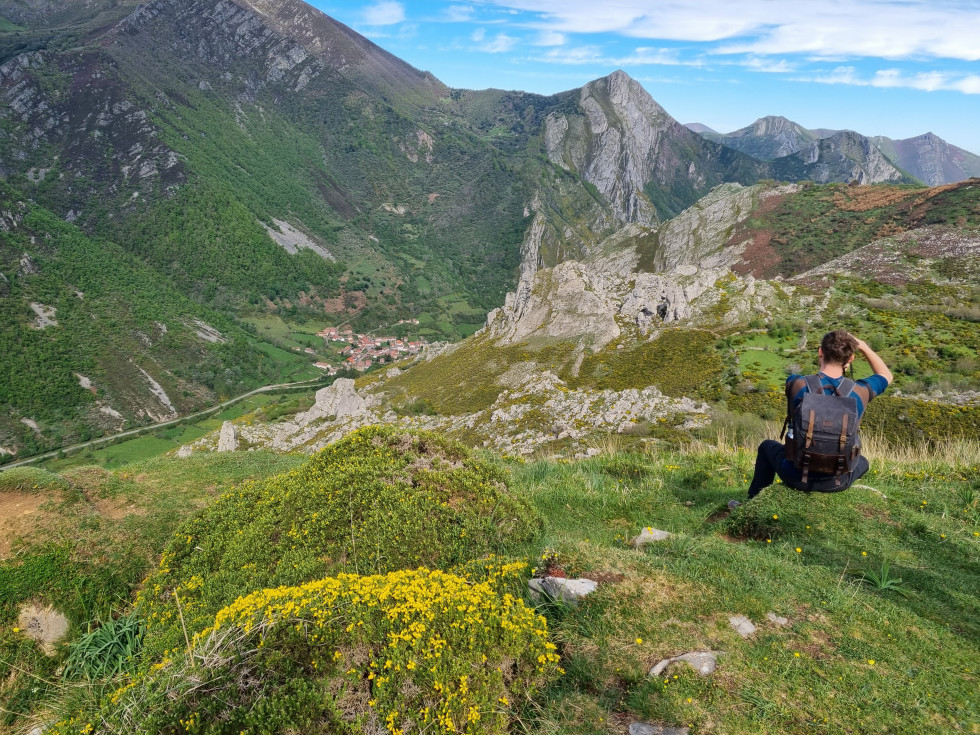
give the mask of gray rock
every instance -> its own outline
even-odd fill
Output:
[[[702,651],[698,652],[690,652],[671,658],[663,660],[656,664],[649,672],[649,676],[659,676],[667,669],[670,664],[677,662],[683,662],[689,664],[701,676],[707,676],[713,673],[717,666],[717,658],[724,653],[720,651]]]
[[[40,268],[28,253],[23,253],[20,259],[19,266],[19,271],[20,275],[35,275],[40,273]]]
[[[385,378],[390,379],[400,376],[403,372],[397,367],[391,367],[385,373]]]
[[[656,724],[651,724],[638,722],[634,722],[629,727],[629,735],[687,735],[691,730],[687,727],[675,727]]]
[[[768,620],[777,625],[783,627],[789,625],[789,620],[785,617],[779,616],[773,612],[768,612],[766,616]]]
[[[315,420],[330,417],[341,419],[348,416],[357,416],[366,413],[368,408],[366,402],[355,390],[355,380],[347,378],[340,378],[330,386],[317,391],[314,406],[306,412],[296,416],[295,423],[302,426]]]
[[[633,539],[633,545],[639,547],[651,543],[663,541],[670,539],[674,535],[669,532],[650,527],[646,527],[641,530],[639,535]]]
[[[190,445],[184,445],[179,448],[177,452],[177,457],[184,458],[191,456],[193,452],[193,447]]]
[[[27,604],[21,607],[18,618],[18,626],[23,634],[37,641],[46,655],[51,656],[55,654],[55,644],[64,638],[68,631],[69,622],[66,616],[50,606],[42,607],[36,604]]]
[[[217,448],[217,452],[225,452],[236,451],[238,448],[238,432],[236,426],[229,421],[225,421],[222,425],[219,436]]]
[[[573,605],[597,589],[597,583],[587,579],[570,579],[550,576],[543,578],[531,578],[528,583],[530,595],[535,602],[540,602],[548,599],[557,600]]]
[[[739,615],[729,617],[729,622],[732,628],[743,638],[748,638],[756,632],[757,628],[746,616]]]

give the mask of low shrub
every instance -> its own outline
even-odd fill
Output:
[[[181,618],[192,635],[210,625],[216,612],[239,597],[266,587],[300,584],[338,572],[379,573],[422,566],[443,569],[486,555],[516,548],[537,538],[542,521],[527,502],[509,494],[503,470],[473,458],[465,446],[431,433],[402,433],[389,427],[367,427],[324,449],[295,470],[260,482],[245,483],[218,499],[212,506],[179,528],[137,599],[148,625],[146,647],[152,656],[182,643]]]
[[[0,492],[17,492],[34,493],[52,490],[62,490],[66,491],[70,489],[70,484],[61,476],[36,467],[15,467],[0,473]]]
[[[739,538],[751,538],[759,540],[773,540],[783,533],[798,534],[804,531],[808,517],[807,508],[808,494],[797,491],[778,483],[764,490],[750,502],[744,502],[732,511],[725,523],[728,533]]]
[[[401,733],[415,731],[483,733],[507,733],[516,706],[560,672],[555,646],[549,642],[546,622],[520,599],[499,590],[496,583],[525,573],[526,564],[500,565],[492,579],[480,583],[444,572],[422,569],[370,576],[338,575],[298,586],[264,590],[250,595],[217,612],[210,627],[108,697],[98,712],[57,723],[51,733],[86,733],[97,723],[101,732],[190,732],[194,733],[259,732]]]

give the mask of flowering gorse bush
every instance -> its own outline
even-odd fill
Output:
[[[233,489],[177,531],[139,597],[138,606],[147,621],[146,647],[152,658],[183,642],[181,618],[191,635],[210,626],[216,612],[240,597],[261,588],[299,584],[336,573],[372,574],[422,566],[444,569],[534,540],[542,525],[533,508],[507,491],[505,474],[491,465],[473,459],[465,446],[433,434],[399,432],[390,428],[370,427],[356,431],[317,454],[294,471]]]
[[[500,587],[526,575],[527,564],[490,563],[481,569],[486,581],[477,582],[445,572],[423,569],[368,576],[342,574],[298,586],[267,589],[245,596],[218,612],[211,626],[106,698],[98,712],[60,723],[52,732],[190,732],[195,733],[290,732],[373,733],[386,730],[394,735],[414,732],[505,733],[514,716],[515,707],[560,672],[555,646],[549,641],[546,620]]]

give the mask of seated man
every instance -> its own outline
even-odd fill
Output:
[[[836,391],[843,379],[845,370],[853,360],[855,351],[861,352],[874,372],[871,377],[858,380],[851,394],[857,399],[857,414],[859,419],[872,399],[883,392],[892,381],[893,375],[879,356],[865,343],[843,330],[836,330],[825,335],[818,350],[820,384],[824,391]],[[754,475],[748,490],[748,500],[752,499],[764,488],[772,484],[777,474],[788,487],[807,492],[835,492],[845,490],[870,468],[866,457],[858,456],[851,471],[841,475],[810,473],[804,479],[804,472],[786,457],[786,448],[782,443],[772,440],[764,440],[758,449]],[[790,417],[809,389],[802,376],[792,375],[786,380],[787,410]],[[728,505],[733,509],[741,504],[733,499]]]

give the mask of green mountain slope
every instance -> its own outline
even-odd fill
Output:
[[[190,299],[163,276],[111,242],[90,237],[38,205],[28,204],[5,185],[0,191],[4,230],[0,245],[0,402],[6,409],[0,417],[0,447],[27,456],[35,450],[83,440],[133,424],[176,417],[227,396],[280,379],[307,363],[282,352],[257,349],[252,337],[234,319]]]

